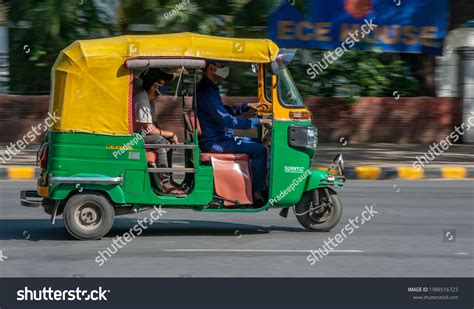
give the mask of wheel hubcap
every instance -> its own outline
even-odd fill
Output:
[[[316,222],[319,223],[325,222],[331,216],[333,207],[332,202],[333,201],[327,201],[326,197],[320,197],[319,205],[317,207],[311,200],[310,206],[310,210],[309,214],[311,219]]]
[[[95,228],[101,223],[103,215],[101,208],[97,203],[91,202],[87,202],[80,205],[77,209],[75,216],[75,222],[79,225],[84,229],[90,230]]]

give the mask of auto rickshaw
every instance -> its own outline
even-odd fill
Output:
[[[236,39],[188,33],[159,35],[129,35],[107,38],[76,41],[61,51],[52,69],[52,81],[49,110],[60,118],[47,133],[38,153],[37,163],[43,172],[37,180],[37,191],[21,191],[22,206],[43,207],[54,223],[57,216],[62,215],[66,230],[76,239],[99,239],[111,230],[116,215],[130,214],[155,207],[188,209],[202,212],[253,213],[281,207],[280,216],[287,217],[289,207],[293,207],[298,220],[307,231],[328,231],[338,223],[342,214],[342,205],[333,187],[342,187],[345,178],[342,156],[338,155],[328,170],[310,170],[318,139],[311,112],[304,104],[287,68],[292,52],[278,48],[270,39]],[[206,60],[248,63],[258,75],[258,101],[267,103],[268,108],[258,109],[258,116],[273,119],[272,128],[258,130],[257,135],[268,147],[268,200],[262,207],[253,207],[249,157],[245,154],[221,154],[201,152],[198,145],[200,128],[196,112],[195,96],[188,96],[183,85],[190,78],[195,93],[198,72],[205,67]],[[168,145],[145,144],[140,135],[133,133],[132,104],[134,77],[143,70],[154,67],[165,69],[178,69],[180,73],[175,98],[183,114],[182,122],[185,138],[183,143]],[[156,174],[162,172],[183,173],[182,185],[189,189],[184,197],[160,195],[157,190]],[[184,151],[184,167],[153,168],[153,152],[160,146]]]

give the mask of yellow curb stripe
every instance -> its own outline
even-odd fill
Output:
[[[381,169],[380,167],[360,166],[356,166],[355,169],[356,175],[356,179],[370,179],[375,180],[380,178],[381,173]]]
[[[415,168],[411,167],[399,167],[397,168],[398,174],[399,179],[412,180],[422,179],[424,176],[424,170],[420,168],[420,169]]]
[[[442,178],[453,179],[462,179],[467,177],[467,169],[463,167],[442,167],[441,170]]]
[[[35,177],[36,168],[32,167],[11,167],[7,169],[7,176],[8,178],[13,180],[28,179],[34,179]]]

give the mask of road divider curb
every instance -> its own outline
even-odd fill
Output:
[[[468,172],[466,168],[456,167],[445,167],[441,168],[441,171],[443,178],[456,179],[462,179],[467,177]]]
[[[34,180],[40,175],[41,171],[39,168],[28,166],[16,166],[14,167],[0,167],[0,180]]]
[[[381,167],[375,166],[347,166],[345,170],[347,179],[368,180],[398,179],[407,180],[438,179],[459,179],[474,178],[474,167],[461,167],[457,166],[437,167],[430,167],[418,169],[418,168],[399,166],[385,166]]]
[[[363,166],[357,166],[355,167],[356,179],[379,179],[381,175],[381,168],[377,167]]]
[[[424,170],[420,168],[420,169],[415,168],[411,167],[399,167],[397,168],[398,174],[398,178],[401,179],[408,180],[412,180],[423,179],[424,177]]]
[[[434,179],[448,179],[452,180],[461,179],[474,178],[474,167],[444,166],[446,167],[431,167],[420,169],[410,167],[392,166],[385,166],[381,167],[375,166],[346,166],[345,170],[346,178],[353,180],[375,180],[396,179],[411,180]],[[0,180],[33,180],[40,176],[41,169],[29,166],[14,166],[12,167],[0,167]],[[326,168],[317,168],[324,170]]]

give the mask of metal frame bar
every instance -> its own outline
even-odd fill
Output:
[[[146,144],[144,145],[146,149],[159,149],[163,148],[182,149],[196,149],[197,146],[194,144]]]
[[[151,58],[141,57],[139,58],[129,59],[125,61],[126,67],[129,69],[159,68],[165,68],[184,67],[190,69],[203,69],[207,62],[203,59],[197,59],[175,58]]]
[[[123,181],[123,177],[63,177],[57,176],[55,177],[51,177],[49,183],[51,184],[55,183],[72,184],[76,184],[80,183],[87,184],[119,184]]]
[[[194,115],[194,131],[198,130],[197,120],[198,122],[197,113],[197,93],[196,95],[197,89],[197,79],[196,70],[194,70],[193,73],[193,78],[194,84],[193,89],[194,93],[193,94],[192,107]]]
[[[197,169],[193,168],[147,168],[148,172],[153,173],[167,173],[180,172],[191,173],[195,173]]]
[[[21,193],[21,204],[22,206],[39,208],[38,207],[42,206],[43,201],[43,197],[39,196],[36,191],[28,190],[22,190]]]

